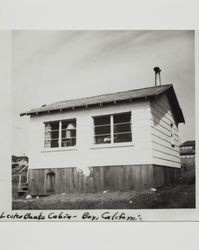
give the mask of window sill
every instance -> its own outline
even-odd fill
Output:
[[[67,151],[73,151],[77,150],[77,147],[65,147],[61,148],[46,148],[41,150],[42,153],[50,152],[54,152]]]
[[[134,145],[131,141],[131,143],[122,143],[110,144],[106,145],[108,144],[100,144],[92,146],[90,149],[99,149],[110,148],[114,148],[129,147],[134,147]]]

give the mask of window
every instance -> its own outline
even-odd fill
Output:
[[[51,122],[45,123],[45,136],[44,147],[47,148],[55,148],[64,147],[75,146],[76,144],[76,119],[70,119],[72,120],[67,120]]]
[[[171,128],[171,137],[170,135],[171,139],[171,146],[174,147],[175,147],[174,137],[173,124],[172,123],[170,124]]]
[[[94,124],[95,142],[96,144],[107,143],[111,143],[111,125],[110,114],[109,116],[105,116],[95,117],[94,120]]]
[[[186,158],[194,158],[194,155],[186,155]]]
[[[130,142],[132,141],[131,124],[131,113],[129,112],[127,113],[123,113],[110,115],[94,117],[94,143],[97,144],[106,144],[115,143]]]
[[[131,115],[130,113],[126,113],[124,114],[119,114],[113,115],[114,137],[114,143],[124,142],[128,142],[132,141],[131,126]]]
[[[183,146],[182,149],[187,150],[188,149],[192,149],[192,146]]]
[[[75,146],[76,144],[76,124],[75,120],[66,120],[61,122],[62,126],[61,141],[61,146],[64,147],[71,146]]]
[[[58,147],[59,145],[59,122],[51,122],[53,123],[49,123],[45,124],[45,147],[47,148],[52,147],[50,148]]]

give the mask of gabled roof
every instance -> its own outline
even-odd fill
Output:
[[[180,107],[174,90],[172,84],[167,84],[169,85],[156,86],[145,88],[137,89],[109,94],[95,96],[64,101],[53,103],[48,105],[44,105],[38,108],[31,109],[30,111],[19,114],[22,116],[25,115],[33,115],[52,112],[53,111],[64,111],[78,108],[83,107],[85,108],[89,106],[109,104],[115,104],[119,102],[136,100],[143,98],[149,98],[156,97],[163,93],[167,93],[178,123],[184,122],[184,117]]]

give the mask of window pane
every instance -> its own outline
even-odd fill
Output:
[[[114,141],[115,143],[126,142],[131,142],[132,141],[132,137],[131,133],[124,133],[120,134],[115,134],[114,137]]]
[[[98,144],[102,144],[111,143],[111,135],[97,135],[99,136],[95,136],[95,143]]]
[[[106,125],[102,126],[102,125],[98,127],[95,127],[95,134],[97,135],[106,134],[110,134],[110,125]]]
[[[76,144],[76,120],[74,119],[70,119],[72,120],[66,120],[62,121],[62,125],[61,140],[61,146],[64,147],[75,146]]]
[[[60,146],[58,144],[59,138],[58,140],[59,136],[59,122],[53,122],[49,123],[46,123],[45,126],[45,138],[44,147],[47,148],[51,148]]]
[[[56,139],[52,139],[51,142],[51,148],[58,147],[59,145],[58,141],[60,140]]]
[[[95,117],[94,120],[94,134],[95,134],[94,138],[95,144],[100,144],[111,143],[111,135],[110,114],[109,116],[105,116]]]
[[[114,124],[119,123],[123,123],[128,122],[126,123],[130,122],[131,118],[131,113],[129,112],[127,113],[125,113],[113,115],[114,120]]]
[[[114,133],[125,132],[131,132],[131,123],[127,123],[123,124],[114,124]]]
[[[110,115],[106,116],[102,116],[96,117],[94,118],[94,122],[95,126],[100,125],[107,125],[105,124],[110,125]]]
[[[124,142],[128,142],[132,141],[131,126],[131,113],[129,112],[130,113],[126,113],[113,115],[113,122],[114,130],[113,128],[114,134],[114,143]]]

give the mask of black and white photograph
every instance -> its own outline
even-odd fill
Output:
[[[128,0],[83,0],[0,0],[0,143],[0,250],[46,250],[63,250],[67,249],[106,250],[132,249],[141,250],[194,250],[198,249],[199,209],[198,134],[199,122],[199,30],[198,1],[174,0],[142,0],[138,1]]]
[[[196,209],[195,146],[195,51],[193,30],[23,30],[13,30],[12,35],[12,155],[10,155],[12,210],[103,210],[138,211],[142,209]]]

